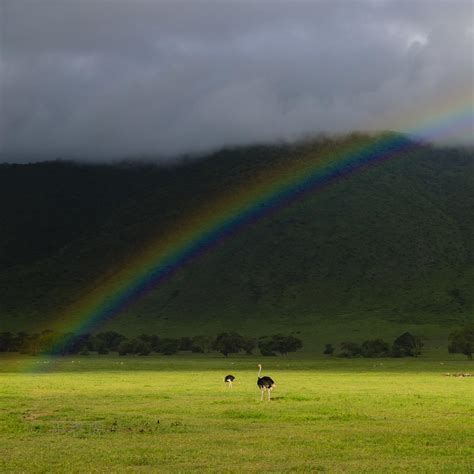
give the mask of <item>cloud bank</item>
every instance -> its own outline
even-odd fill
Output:
[[[96,160],[153,157],[168,159],[184,153],[201,153],[224,146],[292,139],[319,132],[337,133],[351,131],[409,127],[410,117],[429,118],[438,109],[458,98],[473,103],[474,5],[470,0],[437,1],[413,0],[409,1],[359,0],[306,2],[292,1],[228,1],[60,0],[0,0],[0,161],[26,161],[61,158]],[[453,131],[451,138],[470,141],[472,119]]]

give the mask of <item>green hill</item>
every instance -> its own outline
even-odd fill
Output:
[[[305,339],[319,344],[375,336],[390,337],[408,329],[432,339],[434,345],[446,337],[451,328],[474,319],[474,159],[472,150],[418,145],[385,163],[351,175],[322,190],[314,192],[237,233],[175,274],[106,325],[126,333],[155,332],[165,335],[190,335],[232,329],[247,334],[298,333]],[[148,164],[88,165],[58,161],[24,165],[0,165],[0,212],[3,230],[0,234],[0,330],[46,329],[52,318],[122,266],[151,239],[163,234],[178,219],[184,219],[195,209],[241,188],[256,174],[269,172],[298,157],[330,147],[336,151],[350,140],[369,141],[373,139],[359,136],[332,141],[324,140],[296,145],[260,146],[223,150],[198,160],[184,160],[178,165],[163,167]]]

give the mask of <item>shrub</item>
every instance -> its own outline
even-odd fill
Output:
[[[294,352],[303,347],[302,341],[300,339],[290,335],[289,336],[279,335],[272,336],[273,346],[274,350],[278,352],[283,355],[285,355],[289,352]]]
[[[361,348],[361,352],[363,357],[385,357],[390,355],[390,345],[381,339],[376,339],[374,340],[368,340],[362,343]]]
[[[243,338],[242,348],[245,352],[248,355],[252,355],[253,351],[254,350],[256,346],[256,342],[254,338]]]
[[[92,338],[91,334],[81,334],[76,336],[66,345],[65,350],[67,350],[67,353],[72,354],[87,352],[91,349],[91,342]]]
[[[128,340],[122,340],[118,347],[118,352],[120,356],[124,356],[130,353],[133,353],[133,347],[130,341]]]
[[[278,351],[281,355],[285,355],[289,352],[294,352],[299,349],[304,345],[300,339],[290,335],[288,336],[278,334],[270,337],[264,337],[259,338],[258,346],[262,355],[265,356],[275,356]]]
[[[274,349],[273,341],[269,338],[261,337],[258,342],[258,347],[262,356],[276,356],[276,352],[275,354]]]
[[[474,326],[470,327],[466,327],[458,330],[449,335],[449,342],[448,351],[451,353],[461,353],[465,355],[470,359],[472,359],[472,355],[474,351]]]
[[[191,338],[189,337],[181,337],[179,341],[179,350],[182,351],[192,351],[193,346],[193,342]]]
[[[341,353],[337,356],[342,357],[350,358],[363,356],[362,355],[362,350],[359,344],[353,342],[347,341],[340,343]]]
[[[194,353],[206,353],[210,352],[213,343],[213,339],[211,336],[200,335],[192,337],[192,346],[191,351]]]
[[[14,351],[15,347],[14,340],[15,342],[15,338],[12,332],[3,332],[1,333],[0,334],[0,352],[7,352]]]
[[[395,357],[416,356],[420,355],[423,344],[419,336],[414,336],[408,332],[406,332],[394,340],[392,348],[392,356]]]
[[[150,354],[151,352],[151,347],[150,343],[143,340],[143,339],[138,338],[134,340],[133,339],[134,353],[142,356],[146,356]]]
[[[324,349],[323,354],[328,355],[333,355],[335,348],[331,345],[333,344],[325,344],[325,351]]]
[[[170,338],[165,338],[160,341],[160,343],[159,352],[163,354],[164,355],[172,355],[178,352],[179,346],[179,341],[178,339]]]
[[[125,336],[114,331],[108,331],[106,332],[101,332],[94,336],[92,345],[91,350],[95,350],[100,353],[108,353],[108,351],[117,351],[119,346],[122,341],[126,339]]]
[[[226,357],[231,353],[238,353],[243,349],[244,339],[241,335],[235,332],[224,332],[217,335],[213,343],[213,349],[218,351],[222,353]]]
[[[153,351],[158,352],[159,350],[159,346],[160,340],[158,336],[154,334],[150,335],[145,334],[141,334],[137,339],[149,346],[150,351]]]

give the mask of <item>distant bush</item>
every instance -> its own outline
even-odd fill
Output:
[[[91,334],[85,333],[87,334],[80,334],[75,336],[71,334],[64,335],[63,342],[59,344],[60,350],[61,355],[71,354],[89,354],[89,351],[93,351],[98,350],[96,345]]]
[[[193,342],[192,338],[188,337],[181,337],[179,340],[179,350],[182,351],[192,351],[193,346]]]
[[[133,347],[130,341],[128,340],[124,340],[119,344],[118,349],[118,354],[121,356],[125,356],[125,355],[133,353]]]
[[[213,343],[213,349],[217,351],[222,353],[226,357],[232,353],[236,353],[240,352],[243,348],[244,342],[244,338],[239,334],[235,332],[224,332],[217,335]]]
[[[108,331],[99,333],[93,337],[92,342],[92,346],[91,350],[94,350],[100,353],[107,353],[110,351],[116,352],[121,342],[126,339],[126,337],[114,331]]]
[[[13,333],[9,332],[1,332],[0,335],[0,352],[17,352],[18,348],[16,341],[15,342],[16,337]]]
[[[259,339],[258,346],[262,355],[265,356],[275,356],[278,351],[281,355],[285,355],[290,352],[294,352],[303,347],[303,343],[300,339],[290,335],[286,336],[279,334],[268,337],[263,337]]]
[[[242,347],[243,349],[247,355],[251,355],[253,354],[253,350],[256,348],[256,340],[253,338],[243,338],[243,343]]]
[[[472,355],[474,351],[474,326],[473,326],[460,329],[450,334],[449,338],[449,342],[448,351],[451,353],[461,353],[465,355],[472,360]]]
[[[333,355],[335,349],[332,344],[325,344],[325,348],[323,352],[323,354],[328,355]]]
[[[290,336],[278,335],[274,335],[272,338],[274,345],[275,350],[281,354],[281,355],[285,355],[290,352],[294,352],[303,347],[303,343],[299,338],[289,335]]]
[[[150,343],[143,340],[143,339],[138,338],[134,340],[134,345],[135,353],[142,356],[145,356],[150,354],[152,350]]]
[[[418,356],[421,352],[423,345],[421,338],[418,336],[414,336],[407,332],[396,338],[392,345],[380,339],[369,340],[365,341],[360,345],[354,342],[346,341],[340,344],[341,351],[337,356],[346,358],[361,357],[371,358],[374,357],[397,357]]]
[[[419,336],[413,336],[410,332],[406,332],[397,338],[396,338],[393,344],[391,353],[392,357],[404,357],[408,356],[412,357],[420,355],[423,344]]]
[[[47,353],[56,352],[57,348],[57,344],[54,343],[61,340],[62,336],[50,330],[45,330],[40,333],[29,334],[25,332],[17,333],[17,337],[18,351],[23,354],[36,355]]]
[[[274,349],[273,341],[270,338],[266,337],[260,337],[258,343],[258,347],[262,356],[276,356]]]
[[[362,343],[361,348],[361,353],[363,357],[387,357],[391,355],[390,350],[390,345],[381,339],[376,339],[374,340],[368,340]]]
[[[165,338],[160,341],[159,350],[159,352],[163,354],[164,355],[172,355],[177,353],[179,349],[180,341],[177,339],[169,338]]]
[[[194,353],[207,353],[211,351],[214,337],[210,336],[203,335],[200,335],[192,337],[192,344],[191,351]]]
[[[160,337],[154,334],[150,335],[144,334],[142,334],[137,338],[142,341],[149,346],[151,352],[152,351],[159,352],[160,344]]]
[[[340,344],[341,351],[338,356],[341,357],[349,358],[358,357],[362,356],[362,350],[360,345],[356,343],[348,341],[345,341]]]

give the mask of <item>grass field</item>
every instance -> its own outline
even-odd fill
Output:
[[[230,472],[256,471],[399,472],[474,472],[474,378],[446,377],[445,372],[474,372],[474,363],[460,356],[441,355],[424,356],[418,359],[324,359],[305,354],[288,358],[196,356],[148,357],[67,357],[54,364],[54,370],[27,375],[20,370],[26,362],[40,368],[52,366],[48,359],[0,356],[0,472],[184,472],[195,471]],[[258,361],[264,364],[264,374],[276,379],[277,387],[270,402],[261,402],[256,383]],[[231,372],[238,378],[232,391],[224,385],[223,376]]]

